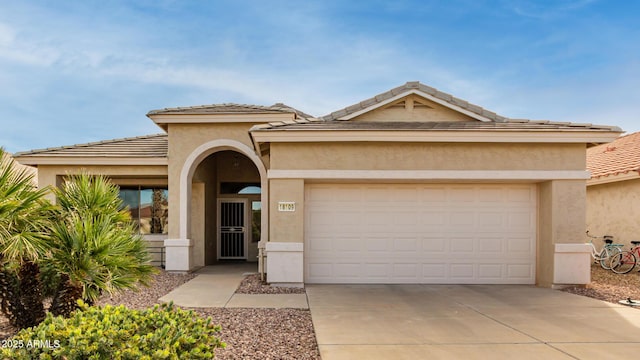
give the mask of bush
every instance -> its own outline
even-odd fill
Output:
[[[214,349],[227,346],[214,335],[220,330],[219,326],[212,324],[211,318],[203,319],[192,311],[183,310],[170,304],[157,305],[152,308],[144,310],[131,310],[123,306],[90,307],[80,301],[80,309],[74,312],[70,318],[48,314],[45,320],[36,327],[21,330],[16,336],[2,343],[2,358],[23,359],[200,359],[210,359],[214,357]]]

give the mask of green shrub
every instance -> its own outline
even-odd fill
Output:
[[[187,311],[169,304],[157,305],[153,308],[142,310],[131,310],[123,306],[90,307],[80,301],[80,310],[75,311],[69,318],[48,314],[45,320],[35,327],[22,330],[14,337],[2,343],[2,358],[19,359],[186,359],[210,359],[214,357],[214,349],[227,346],[215,336],[221,327],[212,324],[211,318],[203,319],[191,310]]]

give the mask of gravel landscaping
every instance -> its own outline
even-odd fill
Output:
[[[219,338],[227,344],[226,349],[216,349],[216,359],[320,359],[310,312],[304,309],[262,309],[240,308],[193,308],[193,310],[202,316],[212,318],[214,324],[221,325]],[[150,287],[141,287],[138,292],[128,291],[112,296],[104,295],[97,305],[124,305],[133,309],[142,309],[156,305],[158,299],[184,283],[194,278],[196,274],[176,274],[163,271],[155,275]],[[248,275],[236,291],[247,294],[263,294],[304,293],[304,289],[296,288],[277,288],[263,284],[258,275]],[[13,335],[16,330],[8,323],[7,319],[0,315],[0,338],[5,339]]]
[[[206,308],[194,308],[193,310],[203,316],[210,316],[215,324],[221,325],[220,339],[227,343],[227,348],[216,350],[216,359],[320,359],[311,318],[309,310],[295,309]],[[563,289],[563,291],[616,303],[627,298],[640,299],[640,275],[637,271],[624,275],[619,275],[602,269],[598,266],[592,266],[592,282],[585,287],[571,287]],[[99,301],[99,305],[111,304],[116,305],[123,304],[134,309],[142,309],[154,305],[158,299],[180,285],[194,278],[195,274],[176,274],[163,271],[156,275],[150,287],[142,287],[139,292],[127,291],[112,297],[106,295]],[[245,294],[304,293],[304,289],[271,287],[262,283],[258,275],[249,275],[243,281],[236,292]],[[0,339],[12,336],[15,332],[4,317],[0,316]]]
[[[640,275],[636,269],[627,274],[616,274],[609,270],[604,270],[598,265],[592,265],[591,270],[591,283],[584,287],[569,287],[561,290],[571,293],[594,298],[618,304],[618,301],[630,298],[633,300],[640,300]]]

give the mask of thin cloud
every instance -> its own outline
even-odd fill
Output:
[[[509,0],[503,3],[516,14],[524,17],[542,20],[548,20],[563,16],[569,12],[581,9],[593,4],[598,0],[561,0],[548,3],[532,0]]]

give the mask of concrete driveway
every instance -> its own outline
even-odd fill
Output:
[[[554,290],[530,286],[470,285],[307,285],[307,295],[322,360],[349,359],[612,359],[634,356],[640,353],[640,310]]]

